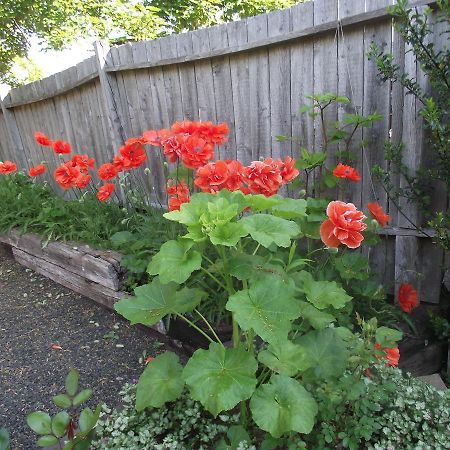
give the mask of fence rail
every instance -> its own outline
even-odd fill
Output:
[[[311,150],[321,150],[322,131],[318,120],[298,112],[308,94],[334,92],[350,97],[354,106],[333,106],[327,110],[326,119],[336,121],[349,111],[369,114],[378,111],[384,118],[371,129],[363,129],[355,138],[369,141],[364,150],[356,143],[351,149],[356,156],[356,165],[363,178],[360,184],[352,186],[347,199],[364,208],[371,201],[378,201],[391,215],[391,227],[382,234],[382,243],[369,254],[372,266],[390,290],[404,280],[419,285],[423,301],[438,302],[442,272],[437,269],[444,256],[427,238],[413,230],[389,200],[382,187],[372,181],[370,168],[376,163],[387,169],[383,148],[385,140],[404,141],[406,162],[413,169],[426,160],[422,122],[418,113],[420,106],[398,86],[379,82],[375,65],[366,58],[371,42],[394,54],[395,62],[408,73],[418,74],[418,81],[426,89],[427,83],[411,53],[405,53],[405,43],[392,29],[391,19],[385,9],[394,0],[372,0],[368,2],[349,0],[315,0],[286,9],[230,23],[144,42],[136,42],[110,48],[104,43],[95,42],[95,54],[77,65],[37,82],[12,90],[2,101],[0,119],[0,159],[14,159],[23,169],[45,160],[52,171],[60,161],[34,142],[33,135],[36,130],[70,141],[77,152],[93,154],[99,163],[110,161],[114,153],[127,138],[139,135],[146,129],[167,127],[177,119],[227,121],[230,127],[229,142],[217,151],[220,158],[238,158],[244,163],[266,156],[278,157],[297,154],[298,146],[290,141],[278,142],[276,135],[298,136],[302,145]],[[140,175],[142,182],[155,186],[155,195],[162,196],[164,191],[163,164],[155,152],[149,152],[152,182]],[[402,210],[414,219],[420,220],[419,213],[413,204],[403,203]],[[447,46],[447,36],[439,32],[440,23],[436,23],[435,42]],[[437,191],[434,202],[437,208],[446,204],[446,192]],[[412,2],[419,8],[436,2],[421,0]],[[331,154],[326,161],[332,165],[336,158]],[[400,187],[405,181],[398,179],[396,183]]]

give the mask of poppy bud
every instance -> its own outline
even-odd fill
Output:
[[[151,174],[150,167],[149,169],[148,167],[144,169],[144,173],[148,175]]]
[[[338,250],[337,246],[336,248],[334,247],[328,247],[327,250],[330,254],[337,254],[339,250]]]
[[[304,197],[306,194],[306,190],[303,189],[299,191],[299,197]]]

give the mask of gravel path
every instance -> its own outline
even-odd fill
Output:
[[[123,384],[137,379],[144,368],[142,355],[153,356],[171,348],[169,343],[156,333],[133,327],[113,313],[85,298],[18,264],[3,252],[0,245],[0,426],[8,429],[12,438],[12,450],[34,449],[35,435],[27,426],[25,420],[26,414],[34,410],[43,410],[52,414],[57,411],[50,398],[63,390],[65,376],[71,367],[77,368],[81,373],[80,386],[94,388],[93,405],[103,401],[112,407],[118,404],[118,392]],[[56,345],[62,348],[51,348]]]

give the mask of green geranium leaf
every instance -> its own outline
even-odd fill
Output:
[[[115,304],[115,310],[131,322],[132,324],[139,323],[146,325],[153,325],[157,323],[165,316],[169,314],[182,314],[193,310],[200,302],[205,293],[199,289],[184,288],[178,291],[179,286],[175,283],[161,284],[159,278],[155,277],[150,284],[144,285],[135,289],[135,296],[121,300]]]
[[[167,402],[176,400],[184,389],[184,381],[181,376],[182,372],[182,367],[176,354],[171,352],[166,352],[156,357],[149,363],[139,379],[136,395],[136,410],[141,411],[148,406],[158,408]]]
[[[227,260],[227,268],[229,273],[234,277],[240,280],[248,280],[254,275],[255,271],[264,266],[266,262],[266,259],[260,256],[256,255],[252,255],[241,253],[234,256]]]
[[[274,215],[286,219],[294,219],[300,217],[305,217],[307,204],[306,200],[302,199],[298,199],[284,198],[282,203],[274,206],[271,210]]]
[[[195,352],[186,365],[183,371],[183,376],[190,390],[191,396],[196,400],[200,401],[205,408],[216,417],[221,411],[230,410],[240,402],[249,398],[254,391],[257,381],[255,375],[257,363],[253,355],[242,348],[226,348],[217,343],[211,343],[208,350],[200,349]]]
[[[213,245],[222,245],[231,247],[236,245],[242,237],[246,236],[248,233],[244,227],[241,223],[226,223],[228,224],[216,226],[208,235]]]
[[[340,275],[343,279],[348,280],[352,279],[365,280],[369,277],[369,268],[368,259],[360,254],[355,252],[350,253],[346,253],[334,259],[334,264]]]
[[[377,343],[381,344],[382,347],[391,347],[396,342],[402,340],[403,334],[401,331],[382,326],[377,329],[375,337]]]
[[[227,200],[231,204],[237,205],[237,212],[240,213],[251,204],[250,203],[249,196],[244,195],[240,190],[236,191],[230,191],[226,189],[221,189],[215,196],[216,200],[222,198]]]
[[[262,351],[258,354],[258,360],[273,371],[286,376],[293,376],[302,371],[306,370],[311,366],[311,362],[307,353],[303,347],[288,340],[277,342],[269,345],[267,349]]]
[[[51,426],[53,434],[58,438],[62,438],[66,433],[66,428],[70,420],[70,416],[69,415],[66,411],[62,411],[55,415],[52,420]]]
[[[207,208],[208,202],[214,199],[214,195],[206,193],[199,193],[192,196],[189,202],[182,204],[179,211],[172,211],[164,214],[164,217],[169,220],[178,222],[188,226],[194,225],[198,225],[200,217],[204,212]]]
[[[78,389],[79,373],[76,369],[70,369],[65,381],[65,385],[66,391],[69,396],[74,396],[76,393]]]
[[[319,309],[324,309],[331,306],[337,309],[342,308],[353,298],[347,294],[343,288],[333,281],[315,281],[310,273],[302,270],[303,278],[303,285],[302,290],[306,296],[307,300]]]
[[[53,401],[55,405],[61,408],[66,409],[70,408],[72,405],[72,401],[68,395],[64,394],[60,394],[53,397]]]
[[[51,426],[51,418],[48,413],[38,411],[28,414],[26,420],[29,427],[35,432],[40,435],[46,435],[52,433]]]
[[[200,269],[202,260],[200,252],[191,249],[195,242],[188,240],[171,240],[166,242],[161,246],[160,250],[152,259],[148,267],[148,273],[152,275],[159,275],[162,284],[173,282],[181,284],[187,280],[194,271]]]
[[[246,230],[252,237],[256,241],[267,248],[274,244],[280,247],[289,247],[292,238],[293,238],[300,233],[300,227],[294,222],[267,214],[255,214],[255,215],[244,217],[240,222],[244,225]]]
[[[311,360],[315,375],[320,378],[326,378],[337,377],[345,370],[348,354],[345,343],[337,332],[331,328],[321,330],[311,331],[304,335],[296,339],[296,342],[305,348]]]
[[[121,232],[117,232],[110,238],[111,244],[112,242],[113,247],[118,249],[124,245],[134,241],[134,234],[129,231],[119,231]]]
[[[318,310],[317,308],[310,304],[302,301],[301,306],[301,313],[302,317],[306,319],[314,329],[325,329],[328,325],[337,319],[332,315],[323,311]]]
[[[287,335],[291,328],[291,320],[300,317],[300,307],[299,303],[293,296],[293,291],[286,288],[286,284],[281,279],[273,277],[260,277],[253,283],[251,283],[250,289],[243,290],[236,293],[230,297],[226,305],[226,309],[234,313],[239,326],[244,330],[254,329],[259,336],[270,343],[286,339]]]
[[[58,440],[55,436],[51,435],[46,435],[41,437],[37,440],[36,445],[39,447],[48,447],[53,446],[58,444]]]
[[[283,202],[284,197],[278,195],[270,196],[272,197],[267,197],[261,194],[251,194],[246,196],[247,199],[252,212],[258,212],[273,209],[271,208]]]
[[[318,411],[318,407],[316,402],[312,396],[298,381],[283,375],[274,375],[271,379],[270,383],[262,385],[256,390],[250,402],[250,407],[254,421],[261,429],[266,431],[276,438],[287,432],[310,433],[314,425],[316,415]]]

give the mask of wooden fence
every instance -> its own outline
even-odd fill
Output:
[[[384,116],[372,129],[363,129],[355,139],[354,151],[362,181],[353,186],[348,199],[365,208],[368,202],[377,200],[391,215],[391,227],[382,233],[382,243],[370,253],[371,264],[390,291],[400,282],[409,281],[420,287],[421,300],[437,303],[439,296],[443,254],[423,235],[417,232],[390,201],[380,185],[372,180],[370,169],[375,163],[387,168],[382,145],[390,137],[393,142],[405,141],[406,164],[413,169],[426,160],[423,143],[423,129],[416,101],[412,96],[405,96],[402,87],[379,82],[375,65],[367,59],[366,54],[372,42],[393,53],[397,64],[409,73],[417,74],[419,82],[426,89],[427,80],[422,76],[411,52],[405,55],[405,44],[393,30],[391,20],[385,9],[393,0],[316,0],[286,9],[226,24],[144,42],[131,43],[111,48],[100,42],[95,43],[95,55],[71,68],[34,83],[13,90],[3,99],[0,117],[0,159],[13,159],[24,169],[45,159],[49,164],[51,174],[59,159],[33,141],[34,130],[40,130],[52,137],[70,141],[78,153],[90,153],[100,163],[108,161],[127,138],[141,134],[144,130],[167,127],[174,121],[185,119],[227,121],[231,131],[228,143],[219,150],[218,157],[238,158],[245,163],[266,156],[297,155],[299,145],[289,142],[277,142],[275,135],[296,135],[307,149],[320,151],[322,143],[322,132],[318,120],[297,112],[308,94],[334,92],[350,97],[354,106],[330,107],[325,119],[335,121],[349,111],[368,114],[376,111]],[[161,196],[163,189],[163,164],[155,152],[148,151],[152,182]],[[414,204],[402,204],[403,211],[415,221],[420,219]],[[446,203],[445,192],[435,195],[436,208]],[[414,3],[420,7],[434,2],[421,0]],[[364,149],[358,145],[363,137],[368,143]],[[448,39],[435,32],[435,41]]]

